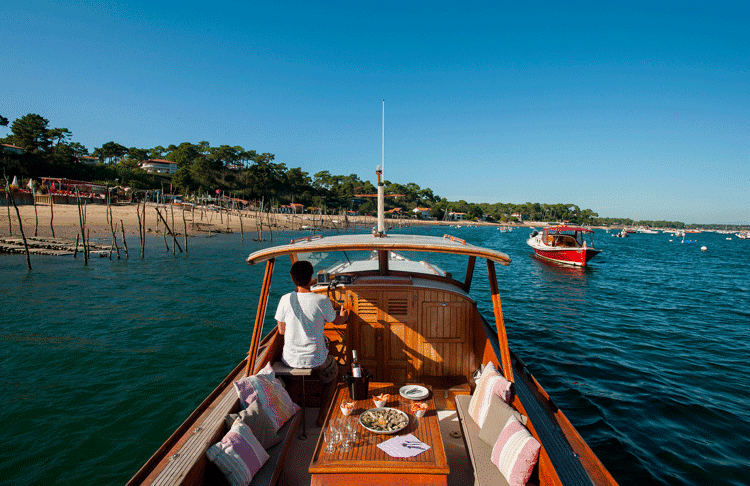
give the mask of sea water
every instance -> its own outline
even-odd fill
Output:
[[[412,228],[410,232],[441,236],[445,233],[507,253],[514,262],[496,269],[509,343],[620,484],[750,484],[750,377],[750,241],[712,233],[693,235],[698,244],[684,244],[668,234],[637,234],[617,239],[600,230],[595,234],[596,247],[604,250],[583,270],[540,261],[525,243],[529,230],[519,229],[505,234],[494,227]],[[27,271],[24,256],[0,255],[0,310],[0,384],[3,393],[0,414],[0,484],[73,484],[77,486],[125,483],[163,442],[248,352],[265,265],[248,266],[244,259],[255,249],[288,241],[290,235],[275,235],[276,241],[256,242],[237,234],[190,238],[187,254],[167,251],[162,239],[148,237],[145,260],[133,250],[129,259],[92,259],[87,267],[81,258],[32,256],[33,271]],[[494,321],[485,265],[477,265],[471,292],[484,316]],[[279,295],[292,289],[287,276],[288,262],[278,261],[266,321],[269,327]]]

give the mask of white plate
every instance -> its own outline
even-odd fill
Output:
[[[378,434],[391,434],[398,433],[409,425],[410,421],[409,416],[404,412],[400,410],[394,408],[388,407],[378,407],[376,408],[370,409],[361,414],[359,418],[359,422],[362,427],[371,432]],[[384,411],[393,411],[406,418],[406,421],[400,428],[392,430],[385,430],[387,431],[371,428],[364,424],[362,418],[369,413],[377,413]]]
[[[413,400],[421,400],[426,398],[430,395],[428,389],[422,386],[416,385],[406,385],[400,388],[399,392],[402,397]]]

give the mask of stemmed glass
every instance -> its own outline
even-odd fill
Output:
[[[343,452],[347,452],[352,449],[353,444],[357,439],[357,424],[356,420],[352,417],[347,417],[342,420],[341,426],[342,440],[341,449]]]
[[[336,420],[332,420],[323,430],[324,434],[324,439],[326,443],[326,448],[323,450],[327,453],[331,453],[336,451],[336,445],[341,439],[341,433],[340,429],[337,425]]]

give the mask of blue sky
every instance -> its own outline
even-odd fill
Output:
[[[0,5],[0,40],[4,48],[0,82],[0,113],[11,120],[35,112],[50,120],[50,127],[67,127],[90,151],[109,141],[142,148],[206,140],[213,146],[228,144],[275,154],[276,161],[314,174],[322,170],[374,180],[374,168],[381,163],[381,100],[386,106],[386,180],[429,187],[444,198],[474,202],[510,202],[573,203],[605,216],[704,223],[750,222],[750,14],[749,6],[677,3],[661,7],[629,2],[619,7],[598,3],[505,5],[500,2],[382,2],[360,6],[353,2],[213,2],[113,1],[55,2],[4,0]],[[0,126],[0,137],[10,131]]]

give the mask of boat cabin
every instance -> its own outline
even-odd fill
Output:
[[[555,247],[574,248],[578,248],[586,246],[593,247],[592,239],[593,231],[587,228],[567,226],[553,226],[555,227],[544,228],[542,232],[542,242],[548,246]]]

